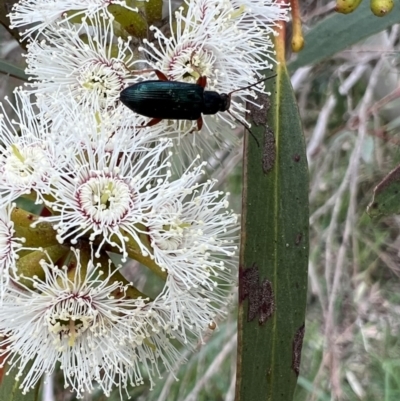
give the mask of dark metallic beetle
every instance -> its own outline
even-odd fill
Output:
[[[123,104],[133,111],[141,115],[152,118],[145,126],[152,126],[164,119],[181,120],[197,120],[197,124],[198,130],[201,130],[203,123],[202,114],[209,115],[216,114],[219,112],[229,111],[231,96],[233,92],[250,88],[265,80],[265,78],[247,87],[238,89],[227,94],[220,94],[214,91],[207,91],[204,89],[207,82],[206,77],[202,76],[198,80],[196,84],[176,81],[169,81],[167,77],[159,70],[144,70],[143,72],[154,71],[159,79],[140,82],[126,88],[120,93],[120,99]]]

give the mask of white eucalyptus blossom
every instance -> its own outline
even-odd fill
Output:
[[[236,277],[238,216],[228,209],[227,195],[217,191],[212,191],[214,181],[208,181],[202,184],[196,183],[197,175],[194,171],[183,175],[188,180],[183,191],[156,203],[148,219],[148,233],[156,263],[168,272],[167,283],[160,297],[161,304],[167,309],[172,329],[178,331],[186,341],[186,331],[193,332],[200,337],[206,326],[225,313],[230,304],[232,287]]]
[[[32,35],[36,31],[39,33],[49,25],[55,22],[60,22],[82,16],[93,16],[96,14],[102,14],[109,15],[107,8],[111,5],[120,6],[136,13],[139,9],[129,6],[125,0],[21,0],[14,5],[9,17],[11,22],[10,28],[15,28],[24,27],[28,25],[35,24],[24,31],[24,36]]]
[[[201,286],[188,290],[186,284],[173,276],[169,276],[163,292],[157,299],[154,306],[158,313],[159,317],[163,319],[165,326],[169,328],[174,335],[181,337],[184,344],[190,345],[193,337],[202,340],[205,329],[213,326],[215,322],[226,317],[228,311],[233,301],[232,286],[237,268],[232,265],[238,261],[233,258],[230,272],[230,281],[219,280],[219,284],[212,290]]]
[[[257,25],[263,28],[269,34],[277,35],[277,28],[279,21],[288,21],[289,19],[288,11],[290,11],[289,2],[283,2],[279,0],[224,0],[229,2],[236,12],[233,17],[240,17],[242,13],[244,18],[241,18],[239,24],[241,28],[246,29],[254,24],[255,20]],[[214,1],[219,2],[219,0]]]
[[[28,66],[26,72],[33,80],[34,93],[43,101],[47,103],[47,108],[60,107],[60,102],[55,102],[51,95],[64,96],[71,96],[82,108],[89,107],[100,110],[118,106],[120,92],[126,87],[138,81],[141,75],[133,75],[136,63],[129,39],[125,41],[121,38],[117,38],[114,31],[115,18],[101,18],[97,15],[92,18],[83,18],[80,25],[68,23],[50,25],[42,33],[42,41],[32,40],[28,46],[27,61]]]
[[[127,258],[126,242],[132,240],[139,245],[144,254],[148,253],[146,246],[141,244],[139,236],[141,230],[137,225],[143,222],[145,214],[151,207],[161,188],[168,184],[170,163],[166,159],[161,162],[161,156],[168,147],[172,146],[171,142],[164,141],[157,146],[146,148],[138,142],[132,141],[129,147],[124,147],[125,143],[121,139],[121,146],[117,147],[119,141],[116,140],[112,153],[106,151],[107,143],[98,143],[96,149],[83,140],[76,148],[76,158],[64,171],[63,179],[57,181],[52,192],[53,200],[45,202],[47,206],[56,213],[51,216],[39,218],[37,222],[44,221],[55,223],[54,227],[58,232],[58,238],[61,244],[68,239],[73,245],[81,237],[86,236],[92,241],[98,241],[98,253],[105,244],[116,247],[123,256],[123,260]],[[119,131],[114,134],[118,139]]]
[[[52,374],[58,361],[61,365],[66,387],[77,393],[78,398],[82,398],[83,393],[93,391],[95,382],[108,396],[115,385],[123,389],[130,385],[135,386],[143,383],[142,371],[151,377],[158,372],[157,361],[161,360],[168,369],[180,356],[164,333],[156,314],[147,304],[148,299],[130,298],[126,295],[130,285],[124,285],[114,278],[110,263],[105,266],[89,260],[87,266],[82,263],[79,250],[72,250],[75,261],[75,267],[64,266],[60,268],[51,263],[42,261],[44,280],[37,277],[25,278],[27,285],[12,281],[7,289],[0,312],[0,331],[3,337],[0,342],[1,348],[2,365],[7,362],[13,369],[17,369],[21,389],[25,392],[34,387],[43,374]],[[27,372],[22,372],[33,359],[33,364]]]
[[[170,196],[161,197],[154,200],[153,208],[147,219],[148,233],[155,259],[158,265],[167,271],[169,276],[176,277],[188,290],[202,286],[212,291],[216,284],[216,278],[220,276],[223,281],[231,281],[230,268],[226,269],[225,260],[228,259],[228,265],[234,259],[237,249],[237,240],[238,216],[228,208],[227,194],[217,191],[212,191],[214,181],[207,181],[202,184],[197,183],[200,174],[197,168],[182,175],[180,181],[186,180],[185,185],[181,185],[180,190],[174,188]]]
[[[18,89],[15,93],[15,106],[6,98],[16,115],[16,120],[9,118],[6,113],[2,104],[0,104],[0,134],[1,138],[0,153],[0,208],[11,204],[17,197],[34,193],[37,203],[42,203],[44,195],[49,194],[51,186],[60,177],[55,167],[60,167],[68,157],[69,144],[68,140],[69,136],[68,132],[53,132],[49,121],[35,112],[30,94]],[[62,145],[58,142],[62,138]]]

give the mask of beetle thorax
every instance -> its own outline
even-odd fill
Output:
[[[207,115],[216,114],[219,112],[228,110],[230,105],[230,99],[229,95],[224,94],[220,94],[214,91],[204,91],[203,98],[202,113]]]

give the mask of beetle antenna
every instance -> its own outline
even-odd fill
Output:
[[[228,110],[227,111],[235,120],[236,121],[244,127],[250,134],[254,139],[256,142],[258,147],[260,147],[259,141],[258,140],[252,131],[241,121],[237,118]]]
[[[268,77],[262,79],[248,86],[244,87],[231,91],[228,95],[230,97],[232,93],[243,90],[245,90],[257,85],[262,82],[275,77],[278,75],[276,74],[275,74]]]

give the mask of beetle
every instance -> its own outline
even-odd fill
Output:
[[[164,119],[181,120],[197,120],[197,127],[200,132],[203,125],[202,115],[211,115],[226,111],[234,118],[238,121],[229,111],[232,93],[252,87],[267,79],[274,77],[275,75],[265,78],[249,86],[235,90],[227,94],[204,90],[208,79],[204,76],[200,76],[196,83],[191,83],[176,81],[170,81],[160,70],[143,70],[139,73],[150,72],[154,72],[160,80],[151,80],[139,82],[124,89],[120,94],[120,101],[130,109],[138,114],[151,118],[151,119],[144,127],[155,125]]]

